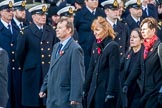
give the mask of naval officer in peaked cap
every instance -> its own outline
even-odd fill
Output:
[[[21,69],[17,62],[16,63],[15,56],[16,45],[17,35],[17,30],[12,26],[14,26],[12,22],[11,21],[13,17],[13,9],[14,1],[12,0],[5,0],[1,2],[0,3],[0,37],[0,46],[7,51],[9,59],[8,72],[8,89],[9,99],[7,104],[7,108],[21,108],[21,79],[20,74]]]
[[[128,25],[128,26],[130,29],[131,32],[134,28],[138,28],[140,24],[143,19],[142,14],[142,1],[140,0],[130,0],[126,2],[125,5],[127,9],[129,9],[130,14],[126,17],[125,21]]]
[[[41,4],[33,7],[28,10],[30,11],[32,15],[33,23],[26,27],[22,30],[21,34],[18,38],[17,48],[16,53],[16,58],[21,65],[23,69],[22,76],[22,105],[26,108],[44,108],[46,103],[46,99],[40,99],[38,94],[44,77],[48,71],[50,63],[51,54],[53,47],[55,43],[55,37],[56,39],[55,32],[51,26],[46,25],[46,17],[48,6],[47,4]]]
[[[121,0],[108,0],[101,3],[101,4],[104,8],[104,9],[106,16],[106,20],[109,22],[113,29],[116,33],[115,41],[119,44],[120,50],[120,58],[122,58],[122,57],[125,53],[128,48],[129,44],[128,46],[129,29],[130,28],[128,28],[126,23],[124,23],[118,19],[119,15],[118,12],[119,14],[119,2],[121,2]]]
[[[24,1],[15,2],[14,5],[14,15],[13,20],[12,20],[15,25],[16,25],[18,30],[20,31],[22,28],[23,27],[29,25],[31,22],[31,14],[29,14],[28,9],[27,11],[25,5],[26,7],[26,1],[22,0]],[[29,17],[30,15],[30,19]]]
[[[67,6],[66,6],[60,9],[57,13],[58,16],[59,14],[60,18],[67,18],[71,20],[73,23],[74,19],[75,11],[75,7],[70,5],[69,5]],[[78,34],[75,28],[74,32],[73,36],[72,36],[77,43],[78,41]]]

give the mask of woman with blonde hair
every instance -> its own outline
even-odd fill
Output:
[[[94,20],[91,26],[92,31],[93,30],[96,40],[96,42],[94,42],[92,50],[92,55],[88,71],[86,75],[86,77],[83,89],[83,96],[86,101],[87,99],[87,108],[116,108],[118,94],[119,92],[119,60],[120,62],[119,48],[118,44],[114,41],[115,35],[115,33],[113,29],[110,24],[106,21],[106,19],[102,17],[98,17],[98,18]]]

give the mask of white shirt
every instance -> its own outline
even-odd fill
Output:
[[[13,33],[12,26],[11,22],[9,22],[9,24],[4,21],[1,19],[2,24],[8,29],[9,29],[8,25],[10,25],[11,32]]]
[[[115,24],[116,25],[117,24],[117,20],[116,20],[114,24],[110,19],[109,21],[109,18],[107,16],[106,19],[110,24],[113,28],[113,25]]]
[[[86,5],[87,9],[92,13],[93,11],[95,15],[96,12],[96,9],[93,10],[91,9],[87,6]]]
[[[61,47],[61,51],[63,49],[70,39],[72,37],[70,37],[68,38],[62,42],[59,42],[64,46]]]
[[[19,27],[20,30],[21,28],[20,24],[23,25],[23,23],[19,21],[14,17],[13,18],[13,19],[18,27]]]

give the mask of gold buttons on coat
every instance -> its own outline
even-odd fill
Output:
[[[41,55],[42,58],[44,58],[44,55]]]
[[[15,62],[14,58],[13,60],[12,58],[12,62]]]
[[[21,67],[18,67],[18,70],[21,70]]]
[[[11,46],[13,46],[12,42],[10,45]]]
[[[15,67],[12,67],[12,70],[15,70]]]

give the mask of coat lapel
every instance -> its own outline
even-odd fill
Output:
[[[132,49],[128,54],[126,58],[127,60],[125,66],[125,70],[127,71],[130,64],[131,57],[133,52],[132,53]]]
[[[43,28],[43,33],[41,39],[41,41],[43,41],[49,36],[49,32],[50,32],[46,25],[44,25]]]
[[[31,27],[31,30],[35,36],[41,39],[42,35],[39,30],[37,26],[35,24],[31,24],[30,29]]]
[[[67,43],[63,49],[62,49],[57,58],[52,58],[54,59],[54,60],[51,67],[52,68],[59,60],[67,51],[69,47],[73,40],[72,37]],[[59,43],[57,43],[57,45],[54,51],[54,57],[55,57],[57,48],[58,48]]]
[[[2,35],[4,33],[6,34],[2,36],[8,36],[6,37],[12,38],[12,36],[8,29],[4,26],[2,22],[0,20],[0,32],[3,31]]]

